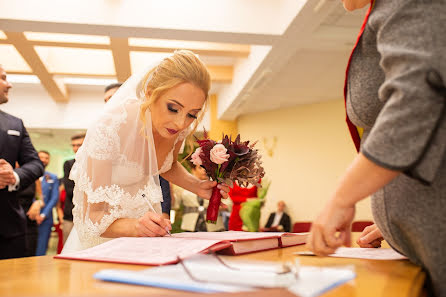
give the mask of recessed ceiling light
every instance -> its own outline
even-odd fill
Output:
[[[65,43],[63,42],[71,43],[75,43],[98,44],[104,44],[106,45],[110,44],[110,38],[106,36],[90,35],[73,34],[57,33],[52,33],[30,32],[24,32],[27,39],[31,41],[39,41],[56,42]]]
[[[8,81],[12,83],[20,83],[39,84],[40,82],[40,81],[37,76],[33,75],[12,74],[11,74],[8,74],[7,77]]]
[[[106,86],[110,84],[118,82],[115,80],[117,79],[94,78],[88,78],[68,77],[64,77],[63,80],[65,84],[78,85],[89,85]]]

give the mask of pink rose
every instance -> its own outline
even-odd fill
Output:
[[[192,163],[197,166],[198,166],[202,165],[202,161],[200,157],[200,154],[202,150],[201,147],[197,148],[196,150],[191,156]]]
[[[230,156],[231,155],[227,154],[226,155],[227,151],[226,147],[222,144],[217,144],[211,149],[210,153],[210,157],[211,161],[217,164],[222,164],[228,160]]]

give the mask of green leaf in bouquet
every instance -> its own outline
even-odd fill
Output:
[[[258,191],[257,194],[258,198],[263,200],[267,194],[268,191],[271,184],[271,181],[267,180],[268,179],[263,179],[261,183],[261,187],[258,187]]]
[[[249,200],[241,204],[240,215],[241,218],[243,222],[243,225],[247,227],[247,231],[252,232],[257,232],[259,229],[259,224],[261,211],[262,201],[259,199],[247,199]]]

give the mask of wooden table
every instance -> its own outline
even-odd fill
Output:
[[[144,295],[155,296],[191,296],[196,294],[157,288],[128,285],[98,281],[92,278],[93,274],[99,270],[107,268],[115,268],[135,270],[147,269],[143,266],[55,259],[51,256],[36,257],[5,260],[0,260],[0,296],[87,296],[140,296]],[[323,258],[307,256],[299,256],[301,264],[319,266],[346,265],[353,265],[357,274],[355,279],[330,291],[323,295],[324,297],[333,296],[390,296],[394,297],[403,296],[420,296],[425,277],[425,273],[418,267],[405,260],[401,261],[385,261],[335,258]],[[292,260],[295,256],[293,252],[306,250],[305,246],[297,246],[234,257],[230,259],[250,259],[280,261]],[[260,292],[232,294],[230,296],[256,297],[267,296],[278,296],[283,297],[294,296],[283,289],[275,289],[273,290],[264,290]],[[205,296],[226,296],[229,294],[206,294]]]

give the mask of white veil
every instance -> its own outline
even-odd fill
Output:
[[[144,77],[152,67],[130,77],[118,90],[107,103],[95,122],[88,130],[83,144],[76,155],[76,160],[70,174],[70,179],[74,180],[75,184],[73,200],[74,205],[73,214],[74,227],[67,242],[67,250],[74,250],[87,248],[106,241],[101,235],[117,218],[138,218],[148,211],[154,211],[161,213],[162,194],[159,182],[158,167],[152,132],[152,123],[149,108],[145,113],[145,126],[141,120],[140,107],[145,95]]]

